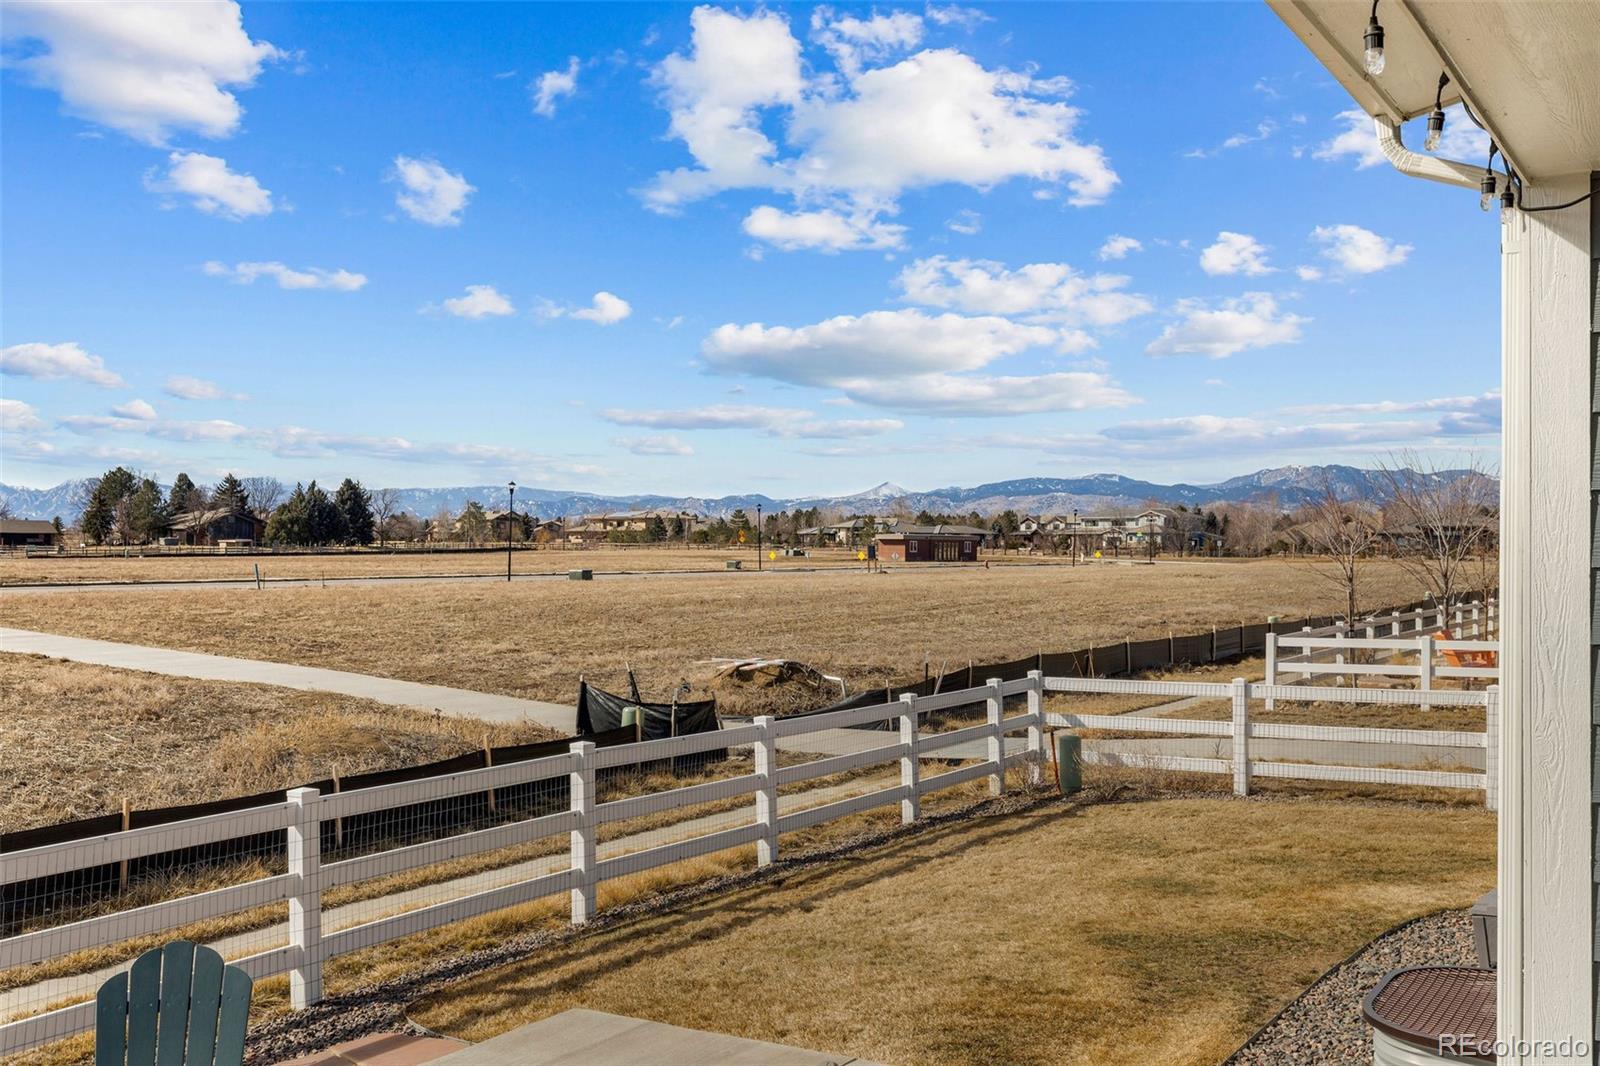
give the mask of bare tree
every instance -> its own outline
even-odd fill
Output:
[[[249,505],[255,512],[264,518],[269,516],[283,500],[286,490],[284,484],[276,478],[267,476],[255,476],[242,479],[241,484],[246,493]]]
[[[1318,558],[1326,558],[1334,564],[1331,572],[1314,559],[1311,564],[1311,571],[1343,588],[1346,598],[1346,621],[1353,624],[1358,615],[1360,580],[1363,566],[1378,537],[1375,517],[1368,508],[1357,502],[1339,499],[1331,483],[1325,483],[1321,495],[1302,509],[1300,529],[1308,545]]]
[[[0,520],[8,520],[14,517],[13,510],[10,501],[6,499],[0,499]]]
[[[1498,508],[1496,480],[1475,459],[1463,467],[1445,469],[1411,451],[1395,454],[1379,467],[1388,500],[1385,506],[1386,532],[1393,543],[1396,562],[1428,587],[1439,604],[1451,607],[1472,583],[1488,584],[1486,556],[1494,542]]]
[[[392,488],[383,488],[372,493],[371,502],[371,509],[377,521],[377,530],[380,546],[385,546],[390,530],[390,523],[400,512],[400,492]]]

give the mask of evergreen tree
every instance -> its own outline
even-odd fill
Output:
[[[365,546],[375,540],[375,520],[371,507],[371,495],[357,482],[347,477],[337,488],[333,502],[342,517],[343,542]]]
[[[471,544],[481,544],[487,537],[490,524],[482,504],[474,500],[468,502],[457,522],[459,534]]]
[[[186,473],[180,472],[174,480],[168,499],[170,507],[175,514],[203,509],[204,493],[189,477]]]
[[[306,488],[306,543],[317,546],[344,542],[346,538],[343,514],[333,499],[313,480]]]
[[[215,486],[210,499],[210,507],[232,514],[246,513],[249,503],[248,495],[240,481],[230,472]]]
[[[131,536],[131,525],[128,520],[128,500],[138,488],[138,480],[134,474],[119,465],[96,480],[89,489],[88,501],[80,521],[80,526],[90,541],[97,544],[109,543],[114,534],[119,535],[125,544]]]
[[[157,539],[166,532],[169,522],[167,504],[160,487],[153,479],[144,478],[130,500],[130,520],[133,534],[142,542],[148,543]]]
[[[667,538],[668,532],[665,522],[659,515],[654,515],[650,520],[647,531],[648,540],[655,542],[663,541]]]
[[[273,511],[266,528],[266,539],[270,544],[301,545],[309,543],[309,529],[307,521],[307,499],[304,487],[297,483],[288,499]],[[174,493],[178,489],[175,482]]]

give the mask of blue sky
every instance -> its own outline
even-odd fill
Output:
[[[499,481],[604,492],[831,494],[889,479],[916,488],[1111,470],[1162,480],[1212,480],[1274,464],[1371,461],[1407,447],[1444,460],[1498,449],[1497,226],[1469,193],[1402,178],[1377,156],[1369,125],[1264,4],[1151,3],[896,7],[487,4],[9,5],[0,109],[2,481],[41,486],[122,463],[156,475],[267,474],[413,487]],[[1444,152],[1476,161],[1486,148],[1453,114]]]

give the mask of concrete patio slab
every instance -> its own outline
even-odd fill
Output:
[[[427,1036],[409,1033],[385,1033],[371,1035],[336,1045],[318,1053],[282,1062],[276,1066],[419,1066],[470,1046],[466,1042],[450,1038]]]
[[[575,1009],[520,1027],[492,1039],[434,1060],[440,1066],[636,1066],[642,1062],[658,1066],[873,1066],[857,1058],[690,1029],[591,1010]]]

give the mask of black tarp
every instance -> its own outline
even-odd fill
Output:
[[[1126,648],[1128,661],[1127,672],[1137,673],[1169,665],[1171,661],[1169,638],[1155,638],[1147,640],[1128,642]]]
[[[1212,636],[1208,633],[1173,637],[1170,642],[1173,662],[1179,664],[1200,664],[1212,661]]]
[[[720,727],[713,700],[678,703],[653,703],[634,700],[602,690],[585,682],[580,682],[577,706],[577,729],[580,734],[618,729],[622,726],[625,710],[636,708],[642,721],[638,740],[656,740],[715,731]]]

